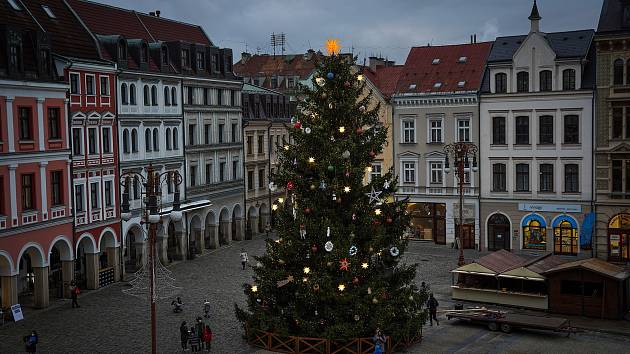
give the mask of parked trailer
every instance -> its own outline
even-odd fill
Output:
[[[452,311],[446,313],[447,319],[457,319],[467,321],[471,323],[483,324],[487,326],[489,330],[494,331],[501,330],[502,332],[509,333],[513,330],[518,328],[527,329],[546,330],[550,331],[567,333],[567,337],[572,333],[577,333],[576,329],[570,325],[570,321],[568,319],[556,317],[548,317],[520,314],[505,313],[496,311],[477,311],[473,312],[467,311]]]

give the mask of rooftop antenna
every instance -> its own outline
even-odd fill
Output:
[[[284,55],[286,41],[286,37],[284,33],[280,33],[278,34],[272,33],[270,42],[272,47],[273,47],[273,51],[274,57],[276,54],[276,47],[280,47],[282,55]]]

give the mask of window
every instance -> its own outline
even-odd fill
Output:
[[[194,124],[189,124],[189,145],[195,145],[196,127],[196,125]]]
[[[124,129],[123,132],[123,151],[124,153],[128,153],[130,152],[129,145],[129,133],[128,129]]]
[[[205,178],[206,184],[211,184],[212,182],[212,165],[211,163],[207,163],[205,166]]]
[[[560,254],[577,255],[578,247],[578,243],[577,222],[573,219],[567,216],[560,216],[554,221],[553,225],[554,247],[554,254]]]
[[[19,107],[19,122],[20,136],[20,140],[26,140],[28,141],[33,139],[32,124],[32,109],[29,107]]]
[[[138,152],[138,140],[137,131],[136,129],[132,129],[131,136],[131,140],[132,152]]]
[[[82,155],[83,136],[83,132],[81,128],[72,128],[72,141],[73,155],[77,156]]]
[[[264,175],[265,171],[264,169],[260,169],[259,171],[258,169],[258,188],[264,188],[264,183],[265,179]]]
[[[247,186],[248,190],[250,190],[254,189],[255,185],[254,184],[254,171],[248,171],[248,175]]]
[[[219,124],[218,138],[218,142],[221,143],[225,142],[224,141],[224,124]]]
[[[214,54],[212,58],[212,63],[214,67],[214,71],[217,72],[221,71],[220,70],[219,54]]]
[[[134,176],[132,187],[133,194],[133,198],[137,200],[137,199],[141,199],[142,196],[140,195],[142,194],[140,188],[140,179],[137,175],[135,178]]]
[[[234,180],[238,179],[238,166],[239,162],[238,160],[234,160],[232,163],[232,179]]]
[[[630,58],[627,62],[626,67],[626,85],[630,85]],[[627,8],[626,6],[626,10],[630,15],[630,6],[628,6]]]
[[[87,75],[85,76],[86,80],[86,94],[89,95],[95,95],[95,77],[92,75]]]
[[[112,153],[111,142],[111,128],[109,127],[103,127],[102,130],[102,150],[104,154],[108,154]]]
[[[442,162],[431,162],[430,165],[430,183],[433,184],[442,184],[443,180],[443,169]]]
[[[158,128],[154,128],[152,133],[153,137],[153,151],[159,151],[159,133]]]
[[[107,76],[100,76],[100,95],[105,96],[109,96],[110,94],[109,77]]]
[[[128,99],[127,84],[125,83],[124,82],[121,86],[121,91],[120,89],[121,95],[120,100],[121,98],[122,105],[128,105],[129,102]]]
[[[429,121],[430,127],[430,138],[429,142],[432,143],[437,143],[442,142],[442,120],[440,119],[432,119]]]
[[[523,249],[546,250],[546,224],[543,218],[535,214],[531,214],[523,220],[522,228],[523,230]]]
[[[157,88],[154,84],[151,88],[151,101],[153,106],[157,106],[158,105],[157,92]]]
[[[623,135],[623,108],[621,107],[614,107],[613,110],[612,114],[612,118],[611,137],[614,139],[620,139]]]
[[[21,182],[22,204],[22,210],[26,211],[35,209],[35,174],[23,174],[21,177]]]
[[[529,164],[516,164],[516,192],[525,192],[529,191]]]
[[[525,145],[529,144],[529,117],[525,116],[519,116],[515,118],[516,126],[516,144],[521,145]]]
[[[55,206],[63,204],[63,171],[51,171],[51,206]]]
[[[152,147],[151,136],[151,129],[147,128],[145,130],[145,150],[146,152],[150,152]]]
[[[168,59],[168,48],[166,47],[162,47],[161,52],[161,60],[163,65],[168,65],[169,60]]]
[[[577,164],[567,164],[564,166],[565,170],[565,192],[570,193],[579,193],[579,172]]]
[[[247,153],[248,155],[252,155],[253,153],[253,136],[247,136]]]
[[[459,56],[458,63],[466,63],[467,61],[467,57],[465,56],[461,56],[460,58]]]
[[[129,103],[132,105],[136,105],[136,88],[135,84],[131,84],[129,88]]]
[[[502,145],[506,144],[506,132],[505,134],[506,126],[506,117],[493,117],[492,120],[493,127],[492,128],[492,144],[497,145]]]
[[[468,119],[461,119],[459,120],[458,121],[458,141],[461,142],[470,142],[470,120]]]
[[[465,86],[466,82],[467,81],[459,81],[458,83],[458,87],[463,88]]]
[[[257,141],[258,148],[257,150],[258,154],[264,154],[264,135],[259,135]]]
[[[182,49],[182,61],[181,63],[182,67],[186,68],[190,68],[190,53],[188,49]]]
[[[540,91],[551,91],[552,89],[552,72],[549,70],[544,70],[539,72],[539,77],[540,81],[539,83],[540,87]]]
[[[146,44],[144,42],[141,47],[141,57],[140,59],[142,64],[148,62],[148,48]]]
[[[125,41],[120,41],[118,47],[118,60],[126,60],[127,58],[127,46]]]
[[[236,106],[236,91],[232,90],[229,90],[230,94],[230,106]],[[277,112],[277,106],[276,104],[276,108],[274,111],[274,117],[278,116],[277,115],[275,112]]]
[[[524,71],[522,71],[517,73],[517,92],[528,92],[529,90],[529,73]]]
[[[172,87],[171,90],[171,103],[173,106],[177,106],[177,101],[178,103],[177,96],[177,92],[175,87]]]
[[[622,59],[618,59],[614,61],[613,68],[613,84],[616,85],[623,85],[623,76],[624,62]]]
[[[82,185],[75,185],[75,210],[77,213],[85,211],[84,210],[84,185],[80,184]]]
[[[113,182],[111,181],[106,181],[104,182],[105,202],[105,206],[108,207],[112,207],[113,205]]]
[[[370,173],[370,181],[374,180],[374,178],[379,177],[381,177],[382,171],[382,165],[379,163],[373,163],[371,167],[372,167],[372,171]]]
[[[232,123],[231,128],[231,141],[233,142],[237,142],[238,140],[237,136],[238,130],[238,124],[236,123]]]
[[[49,50],[45,49],[40,50],[41,71],[46,74],[50,73],[50,54]]]
[[[178,132],[177,128],[173,128],[173,148],[174,150],[178,150]]]
[[[8,0],[9,5],[13,8],[13,10],[17,11],[21,11],[22,9],[22,8],[18,3],[16,0]]]
[[[71,73],[70,76],[70,93],[73,94],[80,94],[80,78],[78,73]]]
[[[226,162],[220,162],[219,167],[219,178],[220,182],[223,182],[225,179],[225,172]]]
[[[506,165],[502,163],[494,163],[493,166],[493,192],[506,192]]]
[[[434,83],[433,87],[437,89],[437,88],[441,88],[442,84],[441,82],[438,82]]]
[[[432,60],[432,64],[435,65],[439,64],[440,63],[440,59],[439,58],[435,58]]]
[[[185,86],[184,89],[185,96],[185,100],[184,104],[192,105],[194,102],[194,95],[193,88],[189,86]]]
[[[170,128],[166,128],[165,136],[166,138],[166,150],[168,151],[172,150],[172,135],[171,130]]]
[[[539,144],[553,144],[554,127],[553,116],[548,115],[544,115],[539,117]]]
[[[416,173],[415,162],[404,162],[403,165],[403,175],[404,179],[403,182],[406,183],[415,183],[416,181]]]
[[[56,107],[48,107],[48,113],[49,139],[61,139],[61,130],[60,113],[60,109]]]
[[[576,88],[576,80],[575,75],[576,73],[574,69],[566,69],[562,71],[563,85],[563,90],[575,90]]]
[[[223,105],[223,90],[219,89],[217,91],[217,105]]]
[[[149,89],[148,85],[144,85],[143,92],[144,96],[143,94],[144,102],[143,100],[144,106],[148,106],[151,104],[150,101],[150,96]]]
[[[99,201],[99,187],[98,183],[90,183],[90,197],[91,209],[99,209],[100,204]]]
[[[196,186],[196,180],[197,166],[190,166],[190,177],[189,175],[190,181],[190,186]]]
[[[405,143],[415,143],[415,120],[411,119],[406,119],[408,120],[403,120],[403,131],[402,142]]]
[[[93,127],[89,127],[91,128],[88,128],[88,154],[91,155],[97,154],[97,128]]]
[[[166,106],[170,106],[170,93],[169,88],[165,86],[163,90],[165,92],[163,93],[164,99],[164,105]]]
[[[169,171],[167,175],[167,183],[166,181],[167,189],[167,194],[172,194],[174,191],[174,184],[175,184],[172,171]]]
[[[196,53],[197,65],[197,69],[200,70],[204,70],[205,68],[205,54],[202,52],[198,52]]]
[[[542,192],[553,192],[554,188],[554,168],[553,164],[540,164],[540,181],[539,190]]]
[[[576,115],[568,115],[564,117],[564,144],[579,144],[579,117]]]
[[[206,145],[211,144],[211,135],[212,133],[211,124],[205,124],[204,127],[204,142]]]

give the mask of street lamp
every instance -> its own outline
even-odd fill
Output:
[[[459,183],[459,232],[456,238],[456,244],[459,248],[458,266],[462,266],[465,264],[462,240],[463,232],[463,209],[464,191],[463,186],[465,182],[465,173],[464,169],[465,165],[469,165],[469,157],[472,157],[472,171],[477,172],[477,156],[478,148],[475,144],[467,142],[456,142],[458,143],[447,144],[443,149],[446,155],[445,166],[444,170],[447,174],[450,173],[449,157],[453,158],[454,171]]]
[[[130,211],[129,194],[129,188],[132,179],[140,178],[145,189],[144,194],[145,195],[144,202],[146,205],[141,213],[149,226],[148,236],[149,246],[148,264],[150,281],[149,281],[151,320],[151,337],[152,353],[157,354],[157,330],[156,307],[156,276],[155,271],[156,265],[155,258],[156,248],[157,226],[161,218],[160,212],[162,208],[161,201],[157,199],[161,194],[161,185],[164,183],[175,185],[174,199],[170,216],[171,220],[176,221],[180,221],[182,217],[182,213],[180,209],[180,199],[179,186],[182,182],[182,177],[178,171],[170,171],[159,174],[155,172],[151,163],[147,168],[147,177],[145,178],[142,174],[134,172],[126,172],[121,175],[121,183],[123,187],[123,196],[121,206],[121,218],[125,221],[129,221],[133,215]]]

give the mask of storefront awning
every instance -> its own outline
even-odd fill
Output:
[[[510,278],[537,281],[545,281],[546,279],[545,277],[528,269],[524,267],[519,267],[514,269],[513,269],[498,275],[499,277]]]
[[[496,274],[497,273],[477,263],[470,263],[455,269],[451,271],[453,273],[474,274],[490,276],[495,276]]]

